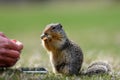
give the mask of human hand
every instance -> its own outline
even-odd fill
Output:
[[[2,33],[0,31],[0,67],[10,67],[14,65],[15,65],[15,63],[19,60],[21,51],[23,48],[23,44],[20,42],[16,40],[11,40]]]

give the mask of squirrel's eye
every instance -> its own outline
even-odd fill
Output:
[[[44,35],[49,35],[46,33],[44,33]]]
[[[51,28],[54,30],[56,27]]]

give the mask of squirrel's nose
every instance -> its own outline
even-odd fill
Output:
[[[43,34],[39,37],[42,39],[47,35]]]

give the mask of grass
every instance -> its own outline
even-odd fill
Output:
[[[4,32],[6,35],[13,39],[17,39],[19,40],[24,44],[24,48],[21,55],[21,59],[18,62],[13,68],[24,67],[36,67],[41,66],[39,67],[44,67],[51,72],[51,73],[46,75],[36,74],[25,74],[17,72],[10,73],[10,75],[4,75],[9,73],[6,73],[8,72],[3,73],[0,78],[1,79],[5,80],[6,78],[10,80],[18,80],[20,79],[25,80],[29,79],[30,80],[44,79],[45,80],[49,79],[52,80],[70,80],[68,79],[75,80],[81,80],[79,79],[86,80],[107,80],[111,78],[111,76],[107,75],[91,76],[93,77],[83,76],[57,76],[53,74],[52,74],[51,65],[49,62],[49,57],[45,50],[43,48],[41,44],[40,37],[40,33],[41,35],[42,31],[47,24],[52,23],[60,22],[65,30],[70,39],[71,39],[75,42],[80,45],[84,53],[84,61],[83,68],[85,68],[93,61],[100,61],[98,60],[108,61],[112,66],[115,73],[119,72],[120,66],[120,59],[119,61],[120,51],[119,49],[120,45],[120,8],[119,4],[111,3],[96,3],[92,2],[94,3],[55,3],[47,4],[41,5],[43,4],[35,5],[24,5],[24,4],[16,6],[17,5],[13,5],[5,6],[6,5],[0,6],[0,31]],[[116,76],[115,75],[115,80],[120,79],[120,77]]]
[[[87,76],[83,75],[85,76],[74,76],[76,75],[72,76],[60,75],[56,75],[51,73],[47,74],[31,74],[21,73],[21,72],[17,70],[14,70],[10,69],[12,70],[8,70],[2,73],[2,77],[1,75],[0,80],[82,80],[80,79],[85,80],[119,80],[120,78],[117,74],[111,75],[113,76],[109,75],[104,75],[106,74],[103,75],[99,75]]]

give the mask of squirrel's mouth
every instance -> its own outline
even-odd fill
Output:
[[[42,34],[40,37],[41,39],[45,41],[46,40],[50,39],[51,37],[51,36],[46,34]]]

